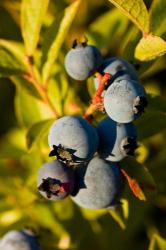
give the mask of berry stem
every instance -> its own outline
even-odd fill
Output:
[[[98,110],[100,111],[103,110],[103,99],[102,94],[108,81],[111,79],[111,75],[108,73],[106,73],[103,75],[98,72],[96,72],[95,76],[98,78],[99,82],[98,88],[97,89],[95,93],[92,98],[91,104],[90,105],[87,109],[85,113],[84,117],[87,121],[91,122],[93,115],[94,112]]]
[[[105,73],[103,76],[99,73],[98,72],[95,74],[99,81],[99,85],[93,97],[92,98],[92,104],[96,105],[95,104],[103,103],[102,92],[103,92],[108,81],[109,80],[111,79],[111,75],[109,73]]]
[[[26,62],[28,70],[28,73],[24,74],[24,78],[32,83],[38,92],[41,98],[45,104],[47,104],[50,109],[56,118],[60,117],[54,106],[50,100],[48,96],[47,89],[37,78],[34,70],[33,59],[30,57],[26,57]]]
[[[93,118],[93,113],[97,110],[96,105],[92,104],[87,108],[87,109],[84,115],[84,119],[88,121],[88,122],[92,122],[91,121]]]

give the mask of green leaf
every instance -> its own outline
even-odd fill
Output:
[[[152,111],[160,111],[164,113],[166,113],[166,98],[162,96],[149,94],[147,95],[148,99],[149,107],[148,109]]]
[[[69,29],[73,21],[75,16],[77,13],[81,0],[77,0],[68,7],[65,9],[64,16],[59,26],[59,27],[58,31],[55,35],[53,40],[51,35],[51,43],[48,49],[49,50],[44,51],[45,55],[47,55],[47,58],[43,67],[42,75],[44,83],[45,82],[47,81],[49,77],[54,63],[58,56],[59,52],[60,49],[65,39]],[[54,25],[53,23],[50,29],[53,31],[53,27],[55,26],[55,30],[57,30],[57,20],[55,20]]]
[[[164,11],[166,8],[166,1],[164,0],[156,0],[154,1],[153,1],[151,6],[150,9],[149,16],[150,14],[150,28],[151,30],[154,34],[159,36],[166,32],[166,18],[165,11]]]
[[[95,88],[94,81],[93,77],[91,77],[87,79],[87,89],[90,96],[92,99],[92,95],[93,96],[95,92]]]
[[[19,61],[23,63],[24,63],[24,48],[22,44],[18,42],[12,40],[8,40],[0,39],[0,47],[2,47],[10,51],[18,60]]]
[[[58,202],[53,203],[53,208],[58,219],[63,220],[70,220],[70,219],[72,220],[75,215],[74,213],[73,204],[72,200],[69,198],[62,200],[59,204]],[[66,211],[66,207],[68,208]]]
[[[62,71],[57,74],[56,75],[55,77],[50,79],[49,82],[48,91],[48,95],[54,106],[55,106],[58,113],[58,114],[63,115],[64,104],[66,103],[66,98],[68,94],[69,88],[69,84],[67,79],[66,78],[66,74],[65,76],[64,71]]]
[[[163,57],[160,57],[155,60],[142,63],[141,64],[139,70],[139,74],[141,78],[147,78],[151,77],[157,73],[159,73],[161,71],[165,70],[165,67],[166,59],[163,55]]]
[[[155,59],[157,57],[164,55],[166,52],[166,42],[161,38],[156,36],[148,35],[147,37],[143,37],[138,44],[135,50],[135,58],[141,61],[147,61]]]
[[[57,36],[61,22],[65,13],[65,10],[59,13],[43,35],[42,41],[41,54],[42,52],[41,61],[41,69],[43,66],[46,62],[48,57],[48,53],[53,43]],[[57,62],[56,62],[55,61],[54,67],[57,66],[58,69],[59,65]],[[54,72],[55,69],[53,68],[52,71]]]
[[[147,9],[143,1],[144,0],[135,0],[137,1],[129,0],[125,0],[127,1],[121,0],[109,0],[109,1],[122,11],[125,15],[129,17],[133,23],[135,23],[138,28],[144,33],[149,33],[149,17]]]
[[[14,56],[8,51],[3,48],[0,48],[0,59],[1,57],[0,64],[0,77],[4,77],[16,74],[21,74],[23,73],[20,68],[20,64],[16,61]]]
[[[2,137],[1,136],[0,145],[0,156],[1,160],[4,159],[11,157],[12,158],[19,158],[26,153],[25,132],[24,134],[24,131],[19,128],[20,129],[13,129],[11,130],[6,134]],[[6,171],[7,173],[7,170]],[[2,175],[2,172],[1,173]]]
[[[10,210],[2,212],[1,211],[1,215],[0,222],[1,226],[10,226],[18,221],[22,216],[21,211],[16,208],[11,210]]]
[[[32,56],[37,45],[39,38],[40,31],[42,24],[44,18],[46,13],[49,2],[49,0],[22,0],[21,13],[21,22],[22,34],[24,41],[27,55],[30,56]]]
[[[28,149],[32,149],[31,148],[34,144],[38,143],[47,135],[48,131],[54,120],[52,119],[47,119],[49,120],[44,120],[34,124],[30,127],[27,133],[26,140],[27,138],[27,145]]]
[[[95,220],[101,217],[106,214],[107,214],[107,210],[105,209],[93,209],[93,210],[85,208],[81,208],[81,212],[82,212],[84,218],[91,221]]]
[[[13,75],[19,75],[25,73],[24,57],[23,54],[22,48],[19,43],[14,42],[1,39],[0,40],[0,77],[5,77]]]
[[[148,250],[165,250],[166,248],[166,239],[163,238],[159,235],[155,233],[152,237],[151,240]]]
[[[118,206],[112,209],[110,209],[108,210],[113,219],[116,221],[123,230],[126,229],[126,223],[128,218],[129,212],[129,205],[127,200],[125,199],[121,199],[121,205]]]
[[[151,111],[152,110],[147,110],[146,114],[141,117],[135,122],[138,127],[138,138],[142,140],[148,139],[150,137],[154,135],[163,131],[166,127],[166,116],[164,112],[159,111],[155,110]],[[149,124],[153,124],[153,126],[150,126],[150,130],[149,128]]]
[[[135,48],[139,41],[141,37],[141,32],[138,32],[138,28],[137,30],[136,26],[132,26],[125,35],[125,38],[123,40],[121,48],[120,48],[122,56],[123,56],[123,58],[129,61],[134,62],[135,60],[134,56]]]
[[[49,204],[43,204],[37,203],[33,205],[35,206],[27,207],[30,209],[28,209],[29,211],[26,210],[27,215],[30,216],[33,221],[39,225],[43,227],[51,229],[55,234],[55,235],[60,237],[65,234],[67,234],[66,230],[65,229],[61,223],[57,221],[55,215],[48,205]]]
[[[26,69],[27,65],[25,58],[25,54],[24,50],[23,45],[17,42],[0,39],[0,76],[9,76],[10,78],[16,86],[17,87],[18,86],[25,90],[30,94],[35,97],[39,99],[41,99],[41,97],[36,89],[32,84],[32,83],[25,79],[24,77],[24,73],[26,73]]]
[[[23,89],[17,87],[17,89],[15,99],[15,110],[18,121],[22,127],[29,127],[33,124],[38,122],[42,120],[52,118],[54,115],[50,110],[46,104],[31,96],[25,91],[23,91]]]
[[[126,16],[122,15],[120,11],[118,9],[114,8],[100,16],[90,25],[88,33],[88,41],[101,49],[106,49],[106,47],[112,47],[117,46],[117,42],[122,36],[125,32],[128,26],[129,21]]]
[[[11,80],[15,85],[17,87],[20,89],[22,89],[22,90],[27,92],[30,95],[40,100],[41,100],[41,97],[36,89],[33,84],[24,78],[20,76],[11,76],[10,78]]]

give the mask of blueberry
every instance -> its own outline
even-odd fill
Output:
[[[109,117],[115,121],[121,123],[128,123],[132,121],[140,116],[140,114],[144,112],[144,109],[147,105],[147,101],[145,92],[144,88],[141,84],[136,81],[132,80],[120,80],[118,81],[114,81],[109,87],[106,91],[104,97],[104,104],[105,110]]]
[[[99,72],[102,73],[108,73],[112,75],[111,79],[108,84],[108,86],[114,82],[115,80],[119,81],[120,80],[128,80],[133,79],[131,80],[139,81],[138,75],[136,70],[135,69],[132,64],[121,58],[114,57],[104,60],[103,62],[99,69]],[[98,78],[94,78],[94,80],[95,88],[97,89],[99,83]]]
[[[121,173],[117,164],[103,159],[96,156],[89,162],[86,168],[85,166],[81,167],[76,170],[76,185],[73,194],[72,198],[76,203],[82,207],[87,208],[95,209],[111,207],[118,204],[122,189],[122,185],[123,183]]]
[[[74,185],[74,174],[73,169],[70,168],[65,166],[65,164],[56,160],[57,161],[53,161],[46,163],[39,169],[37,181],[38,189],[41,195],[50,200],[59,200],[63,199],[71,193],[73,189]]]
[[[76,42],[73,47],[67,54],[65,58],[65,67],[67,72],[73,79],[81,81],[86,79],[93,74],[100,65],[102,62],[102,57],[100,52],[95,46],[89,45],[86,43],[77,44],[77,42]]]
[[[121,160],[128,155],[134,155],[134,152],[137,147],[136,138],[136,130],[135,126],[131,123],[127,123],[123,124],[121,123],[117,123],[111,119],[109,118],[105,118],[98,124],[97,129],[99,136],[99,152],[101,156],[108,160],[117,162]]]
[[[4,235],[0,242],[0,250],[41,250],[41,249],[37,241],[36,237],[29,232],[30,231],[25,230],[19,231],[13,230]]]
[[[70,161],[70,156],[73,162],[78,163],[86,161],[92,158],[94,153],[96,152],[98,145],[98,137],[96,129],[86,121],[86,120],[79,116],[65,116],[55,121],[50,129],[48,137],[48,142],[51,149],[59,147],[59,152],[60,154],[62,151],[62,155],[61,159],[63,157],[63,149],[66,150],[65,155],[66,155],[68,151],[69,159]]]

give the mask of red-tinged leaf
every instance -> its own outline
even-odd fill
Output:
[[[121,169],[121,171],[123,175],[126,179],[128,182],[130,188],[135,196],[139,199],[145,201],[146,199],[146,198],[140,186],[137,181],[129,176],[124,169]]]

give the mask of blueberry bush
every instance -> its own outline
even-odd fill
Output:
[[[18,250],[22,249],[35,250],[41,249],[46,250],[74,249],[119,250],[166,250],[166,173],[165,169],[166,159],[166,89],[165,85],[166,61],[166,0],[102,0],[98,1],[70,0],[0,0],[0,7],[0,164],[0,249]]]

